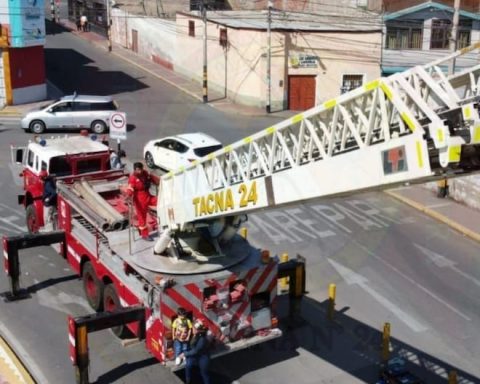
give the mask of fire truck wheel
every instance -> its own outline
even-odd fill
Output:
[[[91,130],[93,133],[100,134],[104,133],[106,130],[106,123],[100,120],[95,120],[91,125]]]
[[[35,120],[31,122],[29,126],[30,131],[36,134],[40,134],[44,132],[46,127],[44,122],[40,120]]]
[[[83,268],[83,273],[82,275],[84,288],[87,300],[90,306],[97,312],[102,311],[103,307],[104,283],[100,280],[99,280],[91,263],[90,262],[86,262]]]
[[[104,312],[113,312],[121,308],[121,306],[119,298],[114,285],[109,283],[105,288],[103,301],[104,307]],[[122,339],[124,338],[131,337],[131,333],[125,324],[120,326],[112,327],[111,329],[114,335]]]
[[[34,206],[33,204],[29,204],[26,208],[26,225],[29,232],[30,233],[37,233],[39,229],[39,225],[35,207]]]

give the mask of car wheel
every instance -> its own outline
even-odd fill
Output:
[[[35,120],[31,122],[29,126],[30,131],[36,134],[40,134],[44,132],[46,127],[44,122],[40,120]]]
[[[105,132],[107,127],[106,126],[105,122],[104,122],[100,120],[95,120],[97,121],[92,122],[91,126],[91,130],[92,132],[97,134],[101,134]]]
[[[156,167],[152,154],[150,152],[146,152],[145,157],[145,161],[147,166],[152,169]]]

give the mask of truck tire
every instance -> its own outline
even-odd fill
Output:
[[[98,312],[102,311],[103,307],[103,297],[105,288],[103,283],[97,276],[91,262],[86,262],[83,267],[83,271],[82,276],[84,289],[87,301],[92,308],[93,309]]]
[[[29,233],[37,233],[39,230],[39,224],[36,211],[34,204],[29,204],[26,208],[26,225]]]
[[[103,298],[104,312],[113,312],[121,308],[122,308],[118,295],[115,288],[114,284],[110,284],[106,285],[104,292]],[[111,329],[114,335],[122,339],[126,338],[132,335],[130,331],[125,324],[120,326],[112,327]]]

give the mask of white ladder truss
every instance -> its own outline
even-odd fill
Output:
[[[458,174],[476,169],[461,167],[462,150],[480,143],[480,119],[476,103],[480,95],[480,64],[447,78],[442,70],[449,61],[480,48],[478,43],[437,61],[384,78],[376,80],[225,147],[186,167],[182,167],[163,176],[159,190],[158,215],[162,228],[186,230],[192,224],[203,220],[235,215],[253,210],[371,189],[381,189],[406,182],[419,182],[437,178],[449,170]]]

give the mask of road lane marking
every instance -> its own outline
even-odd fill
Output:
[[[471,318],[466,315],[462,312],[454,307],[420,284],[402,272],[400,270],[384,260],[373,252],[358,242],[354,241],[358,246],[370,255],[394,271],[415,286],[423,291],[428,295],[454,312],[461,317],[468,321],[471,321]]]
[[[389,311],[394,314],[397,318],[403,322],[411,329],[415,332],[423,332],[429,329],[427,327],[406,312],[402,310],[396,305],[380,294],[374,289],[368,285],[368,279],[339,263],[331,259],[327,259],[327,260],[348,285],[358,285]]]
[[[457,264],[446,257],[433,251],[418,244],[414,243],[415,248],[416,247],[430,259],[437,267],[442,268],[449,268],[451,269],[463,277],[471,281],[475,284],[480,287],[480,281],[471,275],[461,270],[456,266]]]

